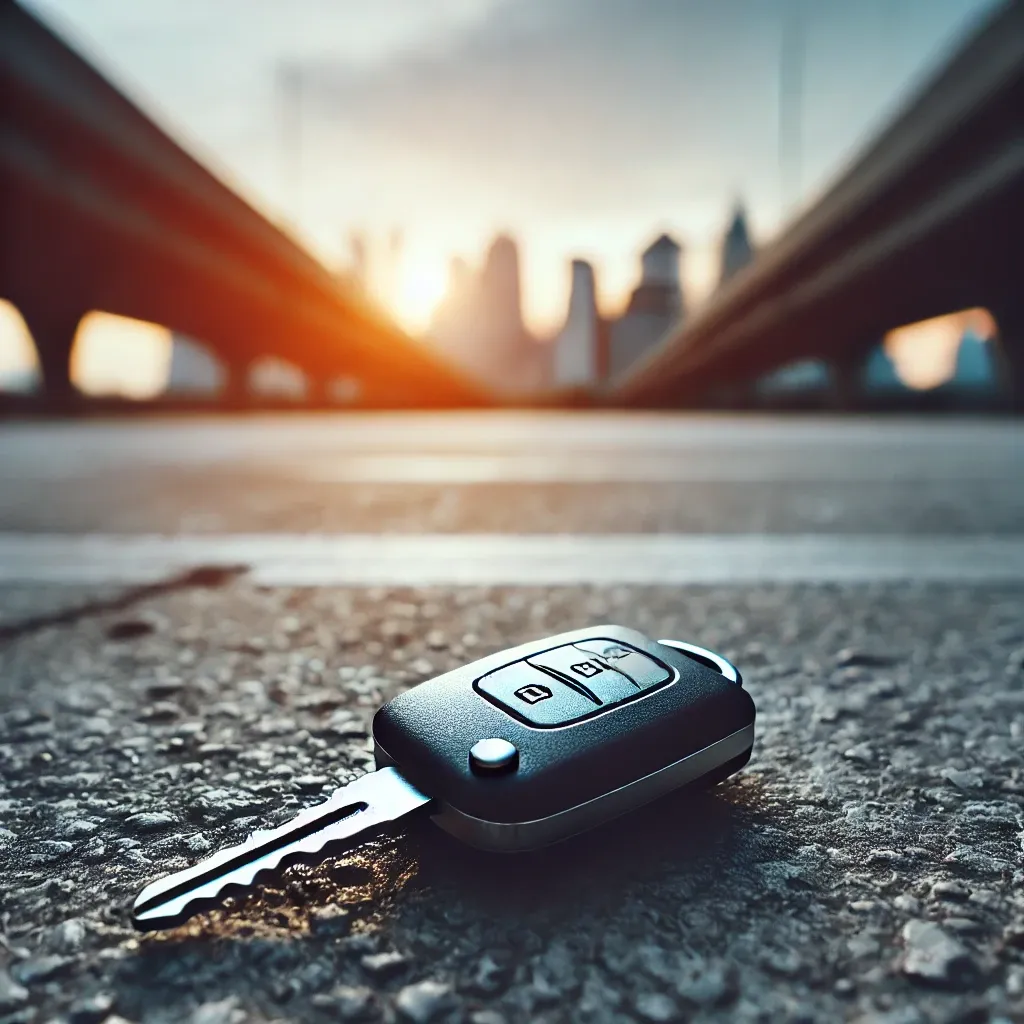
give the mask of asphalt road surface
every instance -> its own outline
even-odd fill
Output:
[[[5,425],[0,441],[0,1021],[223,1024],[353,1020],[408,1022],[851,1021],[899,1024],[1024,1021],[1024,425],[1012,421],[474,414]],[[375,706],[404,687],[470,659],[540,635],[610,620],[717,648],[737,662],[759,710],[754,758],[740,775],[710,792],[677,794],[600,830],[536,854],[508,857],[472,852],[426,822],[312,869],[296,868],[258,891],[167,935],[133,934],[126,910],[143,884],[314,803],[371,764],[367,727]]]

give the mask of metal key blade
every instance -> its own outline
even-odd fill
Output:
[[[363,776],[336,790],[326,802],[304,811],[280,828],[255,832],[242,844],[226,849],[185,870],[164,877],[148,885],[136,899],[132,912],[132,924],[140,931],[173,928],[198,913],[219,905],[230,889],[249,889],[258,881],[261,874],[275,872],[293,861],[318,857],[328,845],[348,841],[348,845],[372,835],[391,822],[431,802],[430,798],[408,783],[395,767],[387,767]]]

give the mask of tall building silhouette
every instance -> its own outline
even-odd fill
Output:
[[[549,347],[539,344],[526,329],[522,318],[519,255],[515,241],[507,235],[499,235],[490,246],[479,274],[474,274],[462,259],[451,262],[448,292],[434,317],[429,334],[439,349],[490,385],[501,390],[522,392],[541,388],[548,380]]]
[[[733,215],[722,241],[719,279],[719,288],[753,260],[755,251],[750,238],[745,209],[741,202],[737,202],[734,208]]]
[[[553,364],[553,384],[562,387],[577,387],[597,383],[601,374],[599,343],[601,324],[597,308],[594,270],[588,262],[576,259],[571,263],[571,288],[568,309],[564,325],[554,341]]]
[[[521,287],[518,249],[513,239],[506,235],[499,235],[493,242],[486,257],[479,284],[479,292],[481,328],[496,347],[504,351],[520,342],[524,332],[521,310]]]
[[[681,246],[664,233],[643,252],[641,259],[641,281],[633,291],[626,310],[622,317],[610,325],[608,341],[608,377],[615,378],[654,348],[672,331],[681,325],[685,316],[685,305],[680,280]]]

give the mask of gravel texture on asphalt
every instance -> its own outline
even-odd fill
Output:
[[[843,481],[795,480],[656,482],[535,484],[328,483],[302,479],[264,467],[250,472],[225,468],[215,472],[185,469],[102,471],[60,480],[19,480],[16,486],[0,487],[0,528],[7,531],[136,533],[341,532],[625,533],[644,532],[727,533],[891,533],[895,527],[910,534],[1019,533],[1024,522],[1024,488],[1021,474],[977,481],[892,479]]]
[[[173,1024],[361,1020],[402,1022],[853,1021],[889,1024],[1024,1021],[1024,589],[917,586],[836,587],[351,590],[267,590],[236,579],[219,588],[171,590],[64,624],[36,623],[0,647],[0,1022]],[[428,823],[312,868],[291,868],[279,881],[170,933],[138,936],[126,911],[143,884],[315,802],[372,764],[367,728],[375,706],[404,687],[473,657],[544,634],[609,620],[714,646],[737,661],[760,711],[754,758],[743,774],[707,793],[677,794],[592,833],[536,854],[502,857],[468,850]]]

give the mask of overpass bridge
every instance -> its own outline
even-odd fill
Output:
[[[993,314],[1018,404],[1024,392],[1024,0],[1009,0],[962,46],[816,204],[709,301],[686,325],[606,389],[605,400],[615,405],[660,406],[701,403],[711,394],[750,383],[764,373],[801,359],[818,358],[831,364],[842,401],[854,403],[865,359],[888,329],[972,307],[984,306]]]
[[[159,323],[206,343],[226,368],[229,395],[242,396],[251,363],[264,356],[285,357],[319,385],[339,376],[359,378],[368,405],[484,405],[493,397],[406,335],[358,296],[346,293],[331,274],[196,161],[54,34],[11,0],[0,2],[0,294],[20,310],[36,342],[47,398],[58,407],[75,399],[68,362],[82,315],[95,309]],[[1024,394],[1024,303],[1019,254],[1024,233],[1024,0],[1007,0],[822,198],[673,336],[598,397],[607,404],[659,406],[700,403],[709,393],[752,381],[767,371],[803,358],[825,358],[851,399],[865,357],[883,334],[893,327],[973,306],[985,306],[994,314],[1017,395]],[[567,396],[551,395],[538,399],[549,405]]]
[[[65,406],[76,398],[69,365],[76,330],[85,313],[99,311],[155,322],[199,340],[209,347],[226,368],[229,394],[243,395],[250,365],[264,355],[285,358],[305,372],[310,382],[325,384],[339,376],[358,379],[369,404],[432,406],[480,405],[490,401],[484,390],[405,334],[357,295],[346,293],[330,273],[193,158],[55,34],[11,0],[0,0],[0,296],[12,302],[23,316],[37,347],[45,394],[52,406]]]

